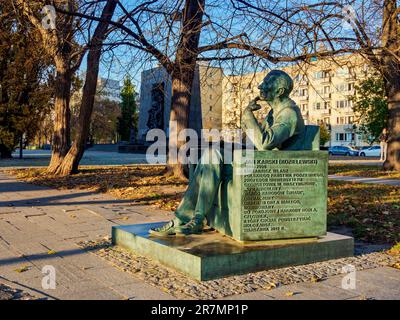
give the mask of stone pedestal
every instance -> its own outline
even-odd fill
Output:
[[[128,249],[138,254],[146,256],[187,275],[195,279],[202,281],[220,278],[228,276],[289,266],[298,265],[345,257],[353,255],[353,238],[346,236],[330,233],[320,238],[316,238],[288,240],[278,240],[258,242],[240,243],[215,231],[209,231],[199,235],[193,235],[185,237],[177,237],[155,238],[149,236],[148,230],[163,225],[162,223],[112,227],[112,243]]]

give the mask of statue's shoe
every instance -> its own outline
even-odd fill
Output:
[[[184,225],[178,226],[175,229],[176,234],[181,235],[200,234],[203,232],[204,226],[204,217],[193,217],[188,223]]]
[[[154,236],[163,237],[176,235],[176,233],[175,228],[176,228],[174,219],[168,222],[168,223],[161,227],[152,229],[149,230],[150,235]]]

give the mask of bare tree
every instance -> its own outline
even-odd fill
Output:
[[[117,5],[118,1],[116,0],[107,0],[102,12],[100,20],[94,32],[94,34],[89,44],[89,52],[87,58],[87,70],[80,110],[77,131],[72,145],[68,152],[60,164],[54,169],[53,173],[60,175],[68,175],[77,172],[79,164],[84,152],[90,128],[90,124],[97,87],[97,81],[99,73],[99,68],[103,42],[106,38],[109,25]]]
[[[150,1],[143,1],[133,7],[119,2],[118,6],[121,13],[120,17],[109,23],[119,34],[113,37],[112,45],[126,45],[143,52],[151,59],[155,58],[171,77],[172,83],[172,98],[170,120],[170,129],[169,144],[170,150],[178,149],[184,142],[177,139],[179,132],[189,127],[189,114],[193,81],[197,61],[227,61],[242,56],[234,54],[230,57],[206,57],[207,52],[228,48],[237,48],[245,50],[249,49],[241,39],[243,33],[235,29],[232,16],[228,17],[225,10],[226,25],[221,21],[221,17],[217,10],[224,12],[225,4],[218,1],[209,1],[210,12],[208,14],[205,0],[164,1],[154,0]],[[169,172],[175,176],[184,179],[183,165],[177,164],[175,157],[168,157]],[[97,21],[104,21],[103,19],[81,13],[73,13],[82,18]],[[202,34],[207,35],[209,44],[201,45]],[[235,39],[244,47],[235,46]],[[230,10],[236,11],[231,5]],[[210,13],[214,12],[214,18]]]
[[[246,44],[253,53],[276,63],[301,61],[308,62],[312,58],[326,58],[335,61],[335,57],[347,53],[357,53],[368,61],[383,77],[389,104],[388,121],[389,136],[388,147],[388,157],[384,165],[385,169],[394,170],[400,170],[400,30],[398,1],[394,0],[372,1],[358,1],[354,0],[338,1],[323,1],[310,3],[306,1],[288,1],[281,4],[256,0],[230,0],[234,5],[246,13],[246,18],[254,24],[263,20],[265,26],[271,25],[271,18],[275,21],[276,31],[271,35],[275,39],[281,38],[281,46],[272,45],[270,32],[260,39],[253,49],[254,39],[249,39]],[[267,47],[271,50],[260,50],[260,42],[262,47]],[[280,19],[281,23],[276,24]]]
[[[94,17],[101,1],[80,3],[75,0],[61,1],[37,1],[15,0],[18,8],[29,20],[32,25],[40,31],[43,43],[43,47],[47,49],[49,55],[53,57],[57,72],[55,84],[55,110],[54,131],[52,143],[53,148],[51,161],[47,171],[51,174],[66,175],[76,172],[83,154],[90,127],[90,122],[97,85],[102,44],[108,33],[108,21],[112,19],[118,0],[107,0],[102,10],[100,20],[91,37],[92,21],[83,24],[76,16],[78,11],[90,12]],[[72,77],[79,68],[84,57],[88,51],[86,76],[81,105],[78,126],[72,147],[70,136],[70,101]],[[58,14],[54,26],[49,26],[47,21],[40,14],[45,6],[51,4],[56,11],[65,14]],[[78,32],[80,35],[82,44],[78,46]],[[84,31],[87,31],[87,37],[83,36]]]
[[[69,107],[71,88],[71,82],[72,76],[79,66],[80,58],[76,59],[79,52],[74,43],[74,32],[76,28],[76,22],[74,18],[70,16],[65,16],[62,18],[58,18],[55,28],[43,22],[43,18],[40,14],[47,3],[44,1],[13,0],[16,7],[40,33],[43,45],[49,56],[53,57],[56,70],[55,89],[55,113],[53,139],[52,138],[53,145],[51,161],[47,171],[54,173],[64,158],[68,151],[70,144],[70,111]],[[66,5],[67,10],[74,11],[76,4],[74,0],[66,1],[54,1],[53,5]],[[79,60],[75,65],[72,62]]]

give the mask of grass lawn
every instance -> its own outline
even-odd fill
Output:
[[[163,176],[164,166],[127,166],[123,167],[83,167],[79,174],[69,177],[56,177],[45,175],[43,169],[29,169],[9,170],[8,172],[15,175],[20,179],[34,184],[63,189],[79,188],[99,192],[108,193],[120,199],[131,199],[134,203],[153,205],[166,210],[175,210],[186,188],[185,184],[172,178]],[[376,243],[387,243],[394,244],[400,241],[400,187],[381,185],[361,184],[337,181],[330,181],[328,192],[328,226],[346,226],[352,228],[356,239]],[[347,172],[364,172],[375,171],[365,166],[343,166]],[[334,171],[339,166],[335,166],[329,170]]]

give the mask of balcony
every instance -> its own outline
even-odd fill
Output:
[[[351,89],[353,90],[350,90],[346,92],[345,93],[346,96],[354,96],[356,93],[355,89]]]
[[[348,80],[356,80],[357,78],[356,74],[350,73],[349,73],[345,75],[345,79]]]
[[[347,124],[343,125],[343,130],[347,132],[352,132],[354,129],[354,125],[352,124]]]
[[[322,84],[326,84],[331,83],[332,79],[332,78],[330,75],[329,77],[325,77],[320,79],[320,81]]]
[[[331,99],[332,95],[331,93],[325,93],[321,94],[321,96],[324,100],[328,100]]]
[[[325,109],[321,109],[321,115],[324,116],[330,116],[331,114],[331,109],[327,109],[323,108]]]
[[[306,79],[302,79],[304,80],[300,80],[298,83],[299,86],[308,86],[309,85],[309,81]]]

